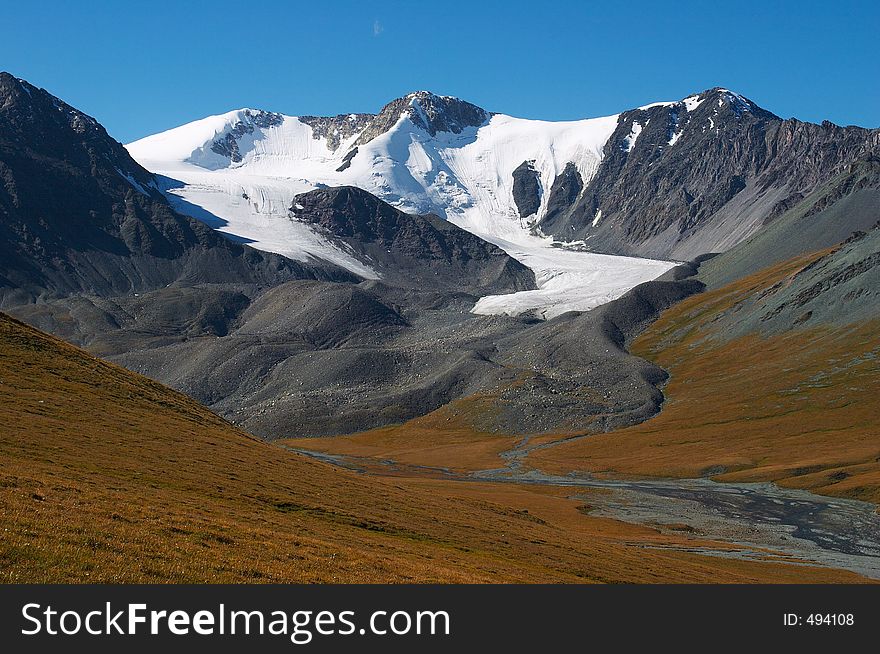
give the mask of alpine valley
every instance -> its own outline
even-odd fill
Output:
[[[422,90],[391,101],[374,114],[291,116],[264,109],[241,109],[211,116],[122,146],[93,118],[24,80],[0,72],[0,311],[0,509],[0,578],[6,581],[349,581],[850,582],[880,579],[880,402],[880,130],[780,118],[732,90],[716,88],[602,117],[566,122],[521,119]]]

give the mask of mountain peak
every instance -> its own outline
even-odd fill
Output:
[[[0,88],[4,88],[8,86],[13,84],[17,84],[20,86],[27,83],[26,81],[16,77],[7,71],[0,71]]]
[[[22,81],[14,76],[10,73],[6,71],[0,71],[0,89],[5,90],[14,84],[20,85]]]
[[[65,169],[79,169],[83,179],[94,179],[107,186],[115,185],[154,198],[161,197],[153,175],[133,160],[123,146],[109,136],[103,127],[93,118],[64,102],[50,93],[3,71],[0,75],[0,133],[13,150],[0,153],[16,160],[20,157],[36,156],[43,166],[50,166],[53,160],[63,161]],[[51,177],[45,169],[41,169],[41,174]],[[86,197],[90,191],[81,191]],[[2,162],[6,164],[12,159],[7,159]]]
[[[299,120],[311,126],[316,137],[325,137],[331,150],[335,150],[345,140],[355,134],[360,134],[354,146],[363,145],[393,128],[405,114],[413,124],[434,136],[439,132],[451,132],[457,134],[467,127],[479,127],[492,115],[480,107],[451,96],[438,95],[426,90],[419,90],[407,94],[389,102],[376,114],[351,113],[328,117],[310,116],[300,116]]]
[[[764,109],[746,97],[732,90],[722,87],[713,87],[701,92],[692,94],[678,101],[657,102],[639,107],[635,111],[648,111],[659,107],[664,111],[669,111],[673,113],[680,113],[683,106],[687,113],[707,110],[713,114],[731,112],[737,119],[745,114],[751,114],[760,119],[780,119],[776,115]]]
[[[246,108],[234,112],[228,128],[214,140],[211,146],[211,151],[236,163],[240,163],[242,159],[238,143],[239,138],[247,134],[252,134],[256,128],[267,128],[280,125],[283,121],[283,115],[263,110],[255,110]]]
[[[24,80],[16,77],[9,73],[4,71],[0,71],[0,110],[8,110],[15,105],[24,105],[30,102],[35,92],[39,92],[39,90]]]
[[[294,220],[313,225],[340,247],[356,254],[380,273],[383,282],[409,287],[413,285],[424,288],[453,288],[457,292],[469,292],[475,294],[535,290],[535,281],[533,273],[498,247],[463,229],[434,215],[416,215],[403,212],[363,189],[351,185],[310,191],[294,196],[290,213]]]
[[[417,99],[422,98],[431,98],[451,100],[460,100],[453,96],[447,96],[434,93],[428,90],[417,90],[406,94],[406,95],[402,97],[409,98],[413,98]]]
[[[473,104],[452,96],[437,95],[429,91],[423,90],[412,92],[385,105],[373,123],[384,128],[380,132],[385,131],[406,113],[414,124],[434,136],[439,132],[451,132],[457,134],[467,127],[480,127],[489,117],[490,113]]]
[[[109,138],[104,130],[94,118],[74,108],[48,92],[6,72],[0,72],[0,116],[17,130],[28,130],[36,127],[48,128],[47,120],[54,125],[64,124],[78,134],[92,134],[100,138]]]
[[[686,102],[691,98],[698,98],[700,102],[709,100],[711,105],[713,103],[718,107],[727,107],[738,116],[744,113],[751,113],[760,118],[778,118],[776,115],[762,108],[750,99],[739,93],[724,87],[713,87],[689,98],[684,99],[682,102]]]

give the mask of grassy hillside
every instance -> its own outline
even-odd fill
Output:
[[[880,503],[880,441],[876,427],[880,422],[880,320],[846,322],[846,308],[833,324],[812,323],[810,311],[798,319],[804,322],[784,331],[751,332],[730,338],[740,324],[771,323],[774,312],[764,313],[777,296],[787,299],[802,278],[810,276],[835,254],[834,250],[794,258],[712,291],[689,298],[669,310],[631,345],[633,351],[670,371],[671,379],[664,390],[667,400],[659,416],[634,427],[568,443],[534,453],[529,463],[542,469],[561,471],[576,469],[632,474],[689,477],[708,475],[727,481],[774,480],[783,485]],[[829,285],[809,287],[838,298],[843,292]],[[849,255],[843,247],[838,258]]]
[[[587,516],[560,489],[460,483],[429,479],[372,478],[331,467],[252,439],[181,394],[106,362],[0,314],[0,580],[8,582],[468,582],[853,581],[859,578],[843,572],[701,556],[668,548],[696,544],[655,530]]]

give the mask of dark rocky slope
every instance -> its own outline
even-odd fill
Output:
[[[754,292],[731,291],[712,305],[706,338],[728,342],[744,335],[768,337],[793,331],[821,329],[845,339],[850,332],[880,319],[880,160],[871,154],[849,165],[844,171],[773,221],[770,225],[726,253],[702,258],[669,271],[662,279],[676,279],[681,283],[698,283],[713,291],[735,287],[740,280],[753,280]],[[772,284],[762,282],[762,275],[780,276],[779,270],[788,271]]]
[[[880,152],[880,130],[838,126],[827,122],[818,125],[791,119],[783,120],[739,95],[717,87],[679,103],[632,110],[621,114],[618,127],[606,145],[603,160],[594,178],[583,187],[567,168],[557,180],[561,191],[555,199],[551,189],[551,209],[539,225],[541,230],[565,241],[588,239],[591,250],[684,260],[706,252],[722,251],[732,247],[799,202],[821,184],[843,171],[851,162],[872,152]]]
[[[8,74],[0,72],[0,307],[83,293],[105,296],[146,292],[176,283],[272,284],[300,277],[354,279],[351,275],[329,265],[306,266],[229,241],[205,225],[173,211],[155,187],[153,176],[132,160],[125,149],[94,120],[46,92]]]
[[[533,272],[497,247],[434,215],[414,215],[402,212],[367,192],[354,187],[327,188],[297,195],[290,212],[294,218],[318,227],[332,241],[341,242],[346,251],[352,252],[380,273],[384,282],[395,285],[425,289],[444,289],[481,295],[505,293],[536,288]]]
[[[700,278],[710,287],[718,287],[744,276],[795,256],[831,247],[849,238],[854,232],[869,231],[880,218],[880,156],[869,155],[852,163],[832,179],[821,185],[797,204],[745,241],[701,267]]]

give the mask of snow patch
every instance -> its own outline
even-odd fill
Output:
[[[698,95],[694,95],[684,99],[683,102],[688,112],[694,111],[702,102]]]
[[[670,111],[670,117],[672,121],[672,124],[669,129],[669,134],[668,145],[671,146],[675,144],[683,134],[684,129],[678,129],[680,122],[680,116],[677,108]]]
[[[624,151],[628,153],[632,150],[635,145],[636,141],[643,130],[643,126],[636,121],[634,121],[630,133],[624,140]],[[649,121],[645,122],[645,127],[646,127]]]
[[[645,110],[650,109],[656,107],[664,107],[671,106],[677,104],[677,102],[672,102],[660,101],[662,102],[657,102],[638,107],[639,110]]]

